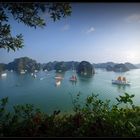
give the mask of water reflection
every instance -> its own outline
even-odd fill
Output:
[[[118,94],[119,93],[124,93],[126,90],[126,86],[124,85],[113,85],[116,86]]]
[[[72,85],[76,85],[77,83],[77,81],[70,81]]]
[[[78,75],[78,79],[80,83],[85,83],[83,84],[87,83],[86,84],[90,83],[93,79],[93,75]]]

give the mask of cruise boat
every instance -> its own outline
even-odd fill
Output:
[[[127,78],[119,76],[116,80],[112,80],[112,84],[123,85],[128,85],[129,87],[130,83],[130,82],[125,79]]]
[[[2,73],[1,75],[2,77],[6,77],[7,75],[7,73]]]

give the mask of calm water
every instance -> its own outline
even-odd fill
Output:
[[[45,72],[41,71],[37,73],[37,77],[33,78],[30,74],[26,74],[20,75],[14,72],[7,72],[7,77],[1,77],[0,80],[0,98],[2,98],[8,96],[9,98],[9,108],[13,105],[26,103],[30,103],[36,105],[36,107],[39,107],[43,111],[50,113],[56,109],[61,109],[63,113],[71,112],[72,110],[72,98],[76,97],[77,93],[80,92],[81,94],[81,103],[87,96],[93,94],[91,93],[98,94],[99,94],[99,98],[104,100],[107,99],[111,100],[112,104],[116,102],[116,97],[118,97],[118,95],[123,95],[125,91],[131,94],[135,94],[135,96],[133,100],[136,105],[140,105],[140,69],[133,70],[123,73],[121,73],[122,76],[126,76],[127,79],[131,82],[131,86],[121,87],[123,86],[120,87],[116,85],[112,85],[111,80],[115,78],[120,75],[120,73],[110,72],[100,69],[95,69],[96,73],[93,77],[89,78],[85,78],[77,76],[78,80],[77,83],[73,83],[69,81],[69,79],[73,73],[72,71],[68,71],[61,75],[63,79],[60,86],[56,86],[55,83],[55,79],[54,77],[60,75],[56,73],[54,72],[56,71]]]

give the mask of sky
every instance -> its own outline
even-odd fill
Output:
[[[38,62],[42,63],[46,63],[50,61],[84,61],[82,60],[88,61],[91,63],[99,63],[110,62],[123,63],[128,62],[136,64],[140,62],[140,3],[71,3],[72,7],[72,12],[71,16],[62,19],[58,21],[54,22],[50,19],[46,12],[43,16],[45,17],[47,26],[43,28],[38,28],[36,29],[28,27],[21,23],[18,23],[11,18],[9,22],[12,28],[12,34],[14,35],[22,33],[24,37],[24,48],[19,50],[15,52],[11,50],[9,53],[4,49],[0,49],[0,63],[8,63],[12,61],[16,58],[22,57],[26,56],[36,60]]]

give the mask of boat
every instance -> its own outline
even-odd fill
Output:
[[[57,80],[61,80],[64,79],[60,76],[55,76],[54,78]]]
[[[69,80],[72,81],[77,81],[77,77],[74,75],[72,75]]]
[[[32,75],[35,79],[37,76],[35,73],[31,73],[31,77]]]
[[[75,68],[74,70],[74,64],[72,70],[73,71],[73,75],[71,76],[69,80],[75,82],[77,81],[76,72]]]
[[[130,83],[130,82],[125,79],[127,78],[119,76],[117,79],[118,80],[112,80],[112,84],[123,85],[128,85],[129,87]]]
[[[39,70],[34,70],[35,73],[39,72],[37,71]]]
[[[20,74],[25,74],[25,72],[26,71],[22,70],[21,69]]]
[[[47,77],[41,77],[40,80],[43,80]]]
[[[56,80],[55,84],[56,86],[60,86],[61,82],[60,80]]]
[[[6,77],[7,75],[7,73],[2,73],[1,75],[2,77]]]

